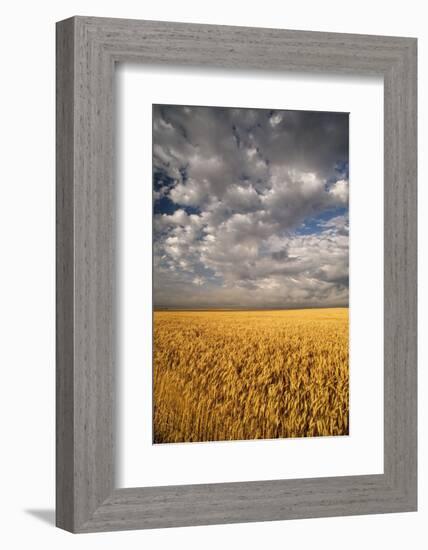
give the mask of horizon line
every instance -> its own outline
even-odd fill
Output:
[[[152,311],[278,311],[282,310],[286,311],[312,309],[349,309],[349,304],[347,305],[319,306],[284,307],[247,307],[243,306],[227,307],[179,307],[153,306]]]

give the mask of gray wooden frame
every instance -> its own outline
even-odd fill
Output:
[[[57,526],[73,532],[83,532],[288,519],[293,518],[414,511],[417,505],[416,270],[416,170],[417,152],[416,119],[416,39],[410,38],[341,34],[82,17],[74,17],[57,24],[57,487]],[[384,349],[384,474],[375,475],[184,486],[118,489],[114,485],[114,384],[115,194],[113,176],[114,141],[113,120],[113,84],[115,63],[125,61],[273,71],[309,71],[381,75],[384,79],[384,179],[385,194]]]

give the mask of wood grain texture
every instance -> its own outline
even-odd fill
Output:
[[[74,152],[74,106],[73,101],[74,79],[74,23],[58,25],[56,45],[56,59],[58,69],[56,75],[56,95],[57,99],[56,118],[56,293],[56,478],[56,522],[59,527],[72,531],[74,524],[74,440],[73,433],[74,411],[74,353],[73,346],[74,324],[73,306],[74,286],[73,274],[74,258],[73,228],[74,224],[73,204],[74,200],[73,170]]]
[[[57,24],[57,525],[72,532],[83,532],[359,514],[412,511],[416,509],[417,482],[416,417],[416,39],[407,38],[355,35],[143,21],[75,17]],[[376,475],[185,486],[120,489],[114,487],[115,250],[115,214],[113,104],[114,63],[127,62],[214,67],[238,70],[320,72],[383,75],[385,92],[385,240],[385,306],[384,475]]]

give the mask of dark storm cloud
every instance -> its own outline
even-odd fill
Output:
[[[348,118],[347,114],[249,109],[164,106],[153,107],[154,230],[154,295],[156,307],[295,307],[321,305],[346,305],[348,300]]]

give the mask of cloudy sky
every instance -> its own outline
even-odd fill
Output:
[[[348,305],[348,135],[348,114],[341,113],[160,105],[153,105],[153,171],[154,217],[153,224],[154,308],[286,308]]]

